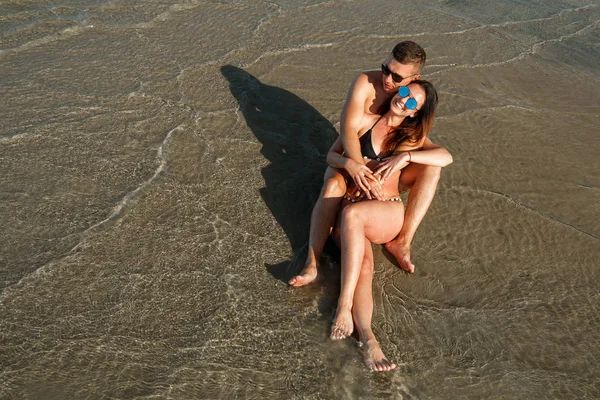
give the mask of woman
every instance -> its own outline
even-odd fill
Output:
[[[401,87],[398,94],[393,97],[388,110],[382,116],[367,115],[359,133],[363,155],[371,159],[367,164],[379,179],[381,186],[380,200],[369,200],[351,182],[342,201],[333,235],[341,250],[341,290],[336,313],[331,330],[331,339],[338,340],[350,336],[356,323],[360,341],[364,344],[365,363],[373,370],[382,371],[394,369],[395,365],[386,359],[371,329],[371,320],[373,309],[372,289],[373,263],[372,243],[383,244],[395,238],[403,227],[404,207],[400,200],[398,187],[402,169],[412,162],[443,167],[451,163],[452,158],[448,151],[432,143],[427,137],[432,125],[434,113],[437,103],[437,94],[433,86],[427,81],[414,81],[407,86]],[[339,138],[333,145],[327,158],[330,167],[346,170],[353,161],[343,156],[343,148]]]

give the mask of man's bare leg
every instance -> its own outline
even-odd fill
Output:
[[[410,273],[414,272],[415,267],[410,258],[410,247],[416,231],[427,211],[434,197],[441,172],[441,167],[430,166],[419,164],[411,164],[403,170],[400,180],[401,187],[411,187],[406,208],[404,219],[404,223],[398,236],[392,241],[385,244],[386,249],[395,257],[401,268]]]
[[[362,346],[365,364],[373,371],[389,371],[395,369],[396,365],[387,359],[374,335],[371,327],[373,310],[372,284],[374,264],[371,242],[365,239],[365,245],[363,262],[354,295],[354,299],[352,311],[354,322],[356,326]]]
[[[318,272],[318,267],[321,255],[326,242],[335,222],[338,207],[346,191],[346,181],[340,170],[328,167],[324,177],[324,184],[318,199],[313,209],[311,216],[308,251],[304,269],[297,275],[290,279],[288,283],[293,286],[298,287],[303,286],[312,282],[316,279]]]

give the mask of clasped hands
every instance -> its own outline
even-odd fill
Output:
[[[384,195],[382,185],[391,174],[404,168],[409,164],[409,158],[408,153],[402,153],[386,158],[377,164],[373,170],[364,164],[356,162],[352,162],[352,166],[346,169],[356,185],[356,193],[353,193],[358,197],[366,197],[370,199],[384,200]]]

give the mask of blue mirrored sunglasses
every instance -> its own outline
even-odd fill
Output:
[[[409,110],[416,110],[418,104],[416,100],[412,97],[407,100],[405,104],[405,108]],[[398,91],[399,96],[403,98],[409,96],[410,94],[410,89],[406,86],[401,86]]]

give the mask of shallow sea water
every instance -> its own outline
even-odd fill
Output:
[[[0,7],[0,399],[459,399],[600,399],[599,369],[600,149],[600,5],[593,1],[372,1],[75,1],[7,0]],[[417,273],[409,276],[391,264],[376,245],[374,329],[387,356],[399,364],[395,372],[375,374],[365,369],[355,338],[333,343],[327,337],[339,285],[339,263],[334,246],[328,248],[324,263],[326,282],[297,290],[286,286],[285,280],[300,268],[305,253],[310,212],[320,188],[327,150],[337,135],[340,114],[350,82],[363,70],[378,68],[396,42],[409,39],[419,42],[429,55],[424,77],[437,86],[441,100],[431,138],[451,151],[455,162],[445,169],[434,201],[412,244]]]

